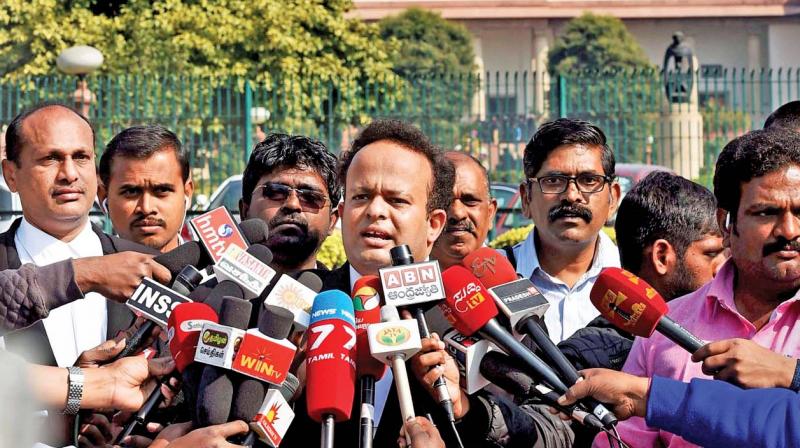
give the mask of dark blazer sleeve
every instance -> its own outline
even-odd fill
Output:
[[[50,310],[84,297],[75,281],[72,260],[66,260],[48,266],[38,267],[32,264],[27,264],[18,269],[12,269],[0,271],[0,337],[9,331],[29,326],[35,322],[48,316]]]

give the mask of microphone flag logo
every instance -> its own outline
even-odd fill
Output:
[[[411,336],[410,331],[403,327],[388,327],[377,332],[375,337],[377,341],[383,345],[392,346],[400,345],[408,341]]]

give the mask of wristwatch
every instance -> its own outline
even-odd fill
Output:
[[[83,394],[84,382],[84,375],[80,367],[72,366],[67,368],[68,372],[68,391],[66,407],[64,409],[62,414],[70,415],[74,415],[78,413]]]

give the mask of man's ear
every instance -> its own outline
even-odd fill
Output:
[[[191,204],[191,199],[193,196],[194,186],[193,181],[190,177],[184,184],[184,196],[189,199],[189,204],[187,204],[186,208],[188,209]]]
[[[330,214],[330,222],[327,234],[329,236],[332,234],[335,228],[339,218],[339,214],[338,207],[333,209],[332,210]]]
[[[104,205],[104,201],[108,198],[108,192],[103,182],[98,179],[97,197],[101,210],[108,215],[108,211]]]
[[[5,181],[11,192],[18,193],[16,182],[16,173],[18,168],[16,164],[10,160],[6,159],[2,159],[2,168],[3,174]]]
[[[428,222],[428,226],[429,226],[427,239],[428,247],[431,247],[443,231],[447,218],[447,214],[445,210],[440,209],[436,209],[429,213]]]
[[[489,211],[489,213],[487,217],[490,223],[490,228],[494,228],[495,219],[497,208],[497,199],[495,198],[490,198]]]
[[[522,213],[525,217],[531,220],[533,219],[532,215],[530,211],[529,203],[530,199],[528,196],[529,191],[526,183],[522,182],[519,186],[520,199],[521,203]]]
[[[240,218],[242,221],[247,219],[247,215],[249,208],[249,204],[245,203],[243,199],[241,198],[240,197],[239,204],[239,208]]]
[[[650,254],[648,260],[651,264],[653,271],[662,276],[667,274],[675,269],[677,265],[677,255],[672,245],[666,239],[659,239],[652,243]]]
[[[609,217],[613,216],[619,206],[621,194],[621,187],[619,183],[615,181],[610,184],[610,195],[609,202],[610,200],[609,209]]]
[[[717,208],[716,212],[716,216],[717,222],[723,238],[723,247],[730,247],[730,236],[732,227],[731,220],[731,215],[728,211],[721,208]]]

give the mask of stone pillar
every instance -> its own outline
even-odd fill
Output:
[[[656,127],[656,141],[655,162],[660,165],[668,167],[680,175],[691,180],[697,179],[704,164],[703,143],[703,120],[698,108],[698,78],[696,70],[693,75],[694,79],[688,103],[675,103],[665,100],[659,121]],[[693,65],[699,67],[696,56]]]
[[[472,107],[472,111],[476,114],[478,119],[482,121],[486,119],[486,84],[488,80],[484,79],[486,75],[482,47],[482,39],[476,34],[473,39],[473,44],[475,59],[476,80],[480,80],[478,87],[473,94]]]
[[[533,113],[538,117],[544,117],[547,113],[547,101],[549,78],[547,65],[549,48],[549,35],[551,31],[548,25],[541,28],[538,27],[533,30],[533,53],[531,63],[531,74],[533,78]]]

